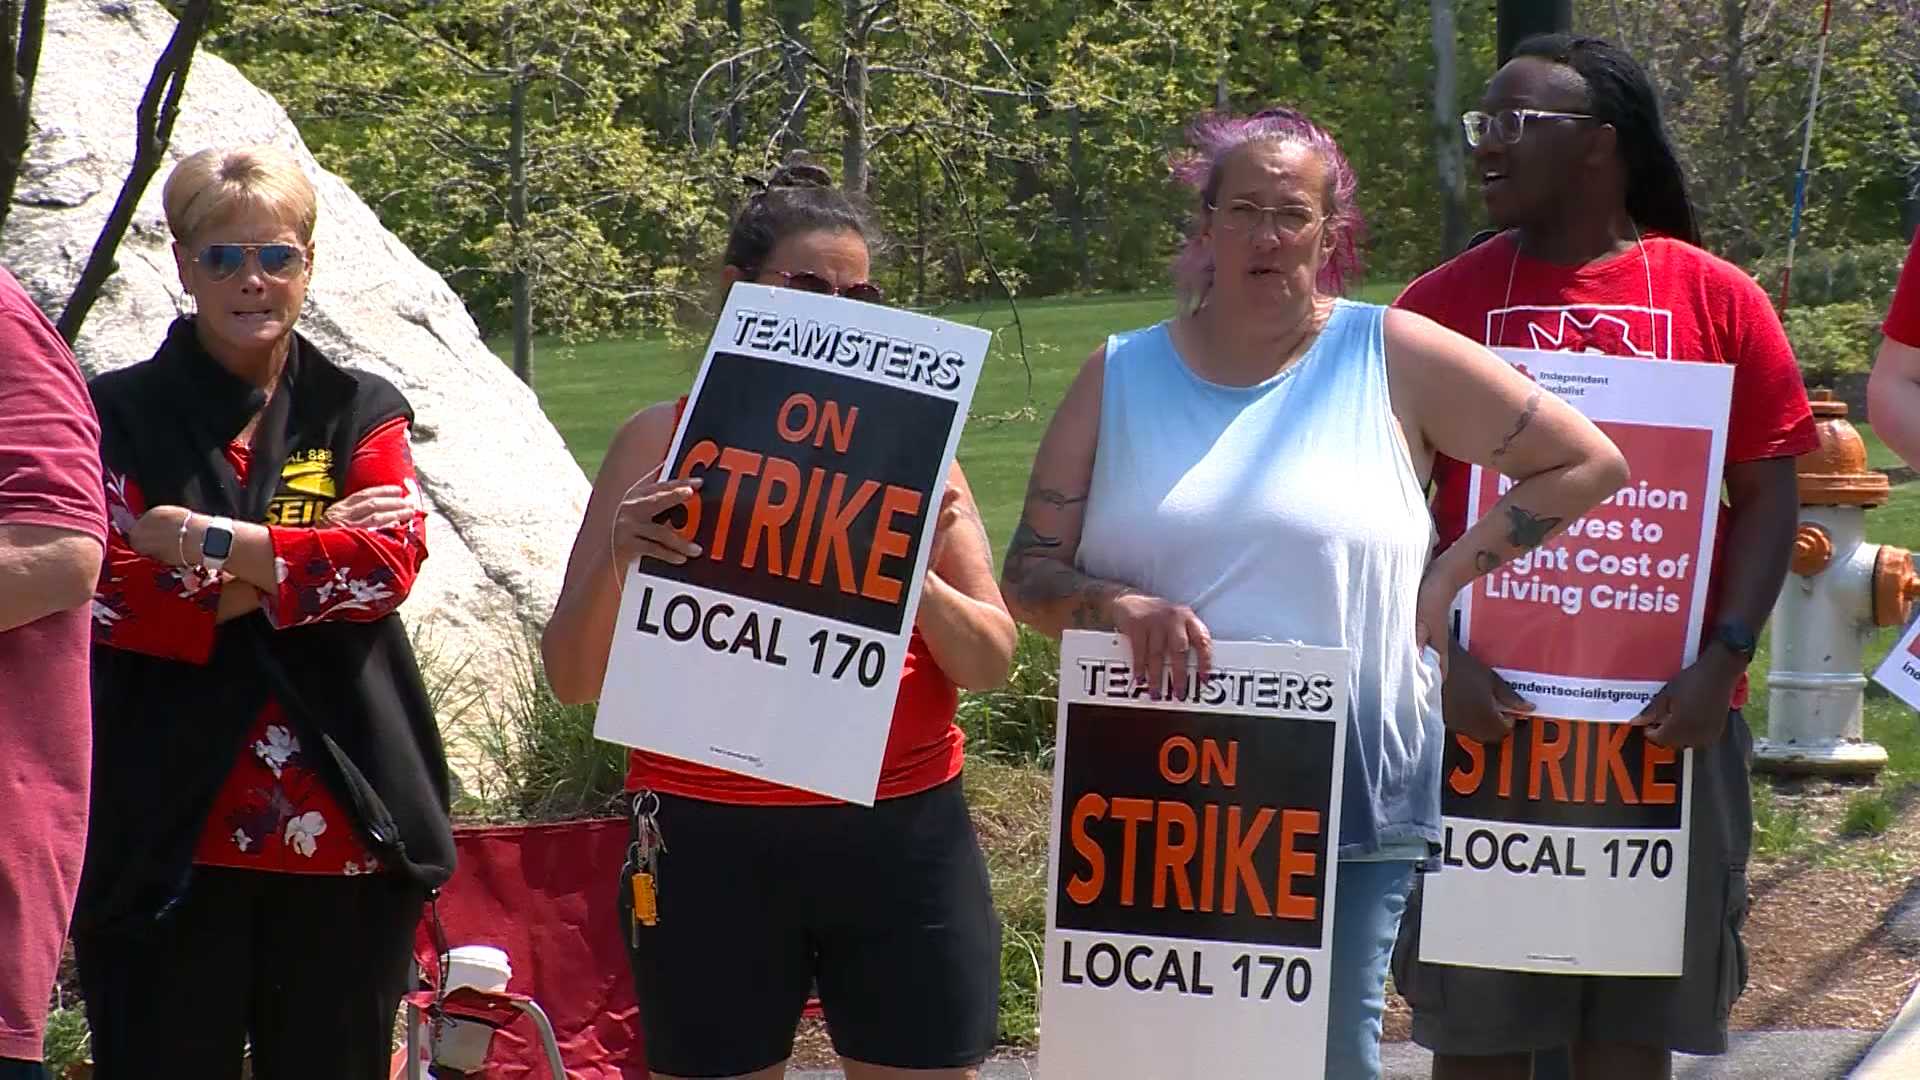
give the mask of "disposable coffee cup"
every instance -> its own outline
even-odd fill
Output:
[[[466,945],[450,950],[444,986],[447,991],[468,987],[487,992],[504,992],[511,978],[511,967],[506,952],[498,948],[482,945]],[[473,1072],[483,1068],[493,1032],[492,1028],[482,1023],[449,1019],[442,1024],[434,1042],[433,1059],[440,1065],[463,1072]]]

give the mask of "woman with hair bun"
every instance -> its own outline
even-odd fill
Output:
[[[655,754],[633,751],[627,785],[638,809],[649,809],[661,835],[657,924],[636,926],[629,946],[648,1063],[654,1077],[780,1077],[811,987],[817,985],[832,1041],[851,1080],[897,1077],[970,1078],[993,1047],[997,1031],[1000,929],[961,783],[964,738],[954,722],[958,687],[983,690],[1005,680],[1016,632],[995,584],[986,534],[965,477],[956,463],[950,471],[883,761],[876,804],[867,808]],[[656,479],[687,398],[646,407],[621,425],[601,467],[542,646],[548,679],[564,702],[592,701],[602,686],[620,600],[618,584],[635,558],[681,564],[701,551],[656,518],[693,498],[701,480]],[[874,225],[865,208],[815,165],[788,165],[747,201],[733,223],[720,275],[726,286],[742,281],[880,302],[881,291],[868,280]]]
[[[1181,686],[1191,665],[1207,667],[1213,640],[1296,642],[1348,649],[1352,666],[1332,959],[1327,1077],[1376,1077],[1387,960],[1414,870],[1438,850],[1441,729],[1438,701],[1449,602],[1468,583],[1545,540],[1619,486],[1625,463],[1597,428],[1479,346],[1418,316],[1340,298],[1359,270],[1356,177],[1332,136],[1298,112],[1275,108],[1247,118],[1208,117],[1195,124],[1175,177],[1199,190],[1191,236],[1175,265],[1179,314],[1152,327],[1113,335],[1087,360],[1040,442],[1021,521],[1006,553],[1002,587],[1017,617],[1052,635],[1069,626],[1114,628],[1130,641],[1136,669],[1156,688],[1168,668]],[[1493,466],[1517,481],[1496,510],[1429,564],[1432,528],[1422,491],[1438,453]]]

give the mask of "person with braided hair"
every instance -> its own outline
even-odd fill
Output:
[[[831,1037],[851,1079],[974,1077],[996,1038],[1001,937],[986,868],[962,790],[963,735],[954,722],[958,687],[984,690],[1005,681],[1016,633],[994,579],[987,536],[965,477],[956,462],[950,471],[894,711],[875,804],[871,809],[636,749],[630,756],[628,790],[649,809],[661,835],[657,925],[637,925],[629,947],[648,1065],[654,1077],[779,1077],[812,986],[817,987]],[[657,518],[694,498],[700,479],[657,479],[687,398],[638,411],[618,429],[599,472],[541,648],[551,686],[563,702],[591,701],[602,687],[620,601],[616,585],[636,558],[680,564],[702,552]],[[749,198],[734,220],[720,276],[726,286],[745,281],[880,303],[882,291],[868,280],[875,226],[866,207],[815,165],[784,166]]]
[[[1530,1053],[1568,1047],[1579,1080],[1671,1077],[1673,1053],[1724,1054],[1731,1007],[1746,985],[1747,957],[1741,934],[1749,903],[1746,874],[1752,841],[1747,668],[1788,569],[1799,511],[1794,458],[1818,445],[1805,388],[1779,318],[1759,286],[1742,270],[1702,249],[1697,216],[1649,74],[1625,49],[1602,39],[1553,33],[1523,40],[1488,84],[1481,106],[1461,117],[1490,221],[1501,233],[1414,280],[1394,303],[1486,345],[1732,365],[1732,398],[1724,453],[1725,503],[1720,506],[1699,657],[1657,691],[1635,722],[1658,747],[1693,750],[1682,974],[1670,978],[1551,974],[1428,963],[1420,958],[1425,883],[1413,888],[1393,956],[1394,984],[1413,1009],[1413,1040],[1435,1052],[1435,1080],[1523,1080],[1531,1074]],[[1442,702],[1447,729],[1487,745],[1501,744],[1519,718],[1552,708],[1524,696],[1454,639]],[[1457,460],[1439,460],[1433,469],[1433,513],[1442,544],[1468,528],[1469,468]],[[1582,633],[1570,618],[1563,633]]]

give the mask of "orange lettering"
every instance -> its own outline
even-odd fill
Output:
[[[1204,912],[1213,911],[1216,858],[1216,840],[1218,833],[1219,805],[1210,803],[1204,807],[1203,816],[1201,855],[1202,859],[1199,909]]]
[[[756,563],[761,537],[765,536],[767,547],[767,572],[773,575],[782,574],[779,530],[791,519],[800,491],[801,478],[797,466],[783,458],[768,456],[765,460],[749,524],[742,560],[743,569],[752,569]],[[777,485],[783,497],[776,503],[770,495]]]
[[[1468,757],[1468,765],[1455,767],[1448,777],[1448,784],[1455,793],[1461,796],[1470,796],[1478,789],[1483,780],[1486,761],[1485,752],[1479,741],[1465,734],[1455,733],[1453,737]]]
[[[1158,909],[1166,907],[1166,883],[1172,879],[1178,905],[1182,910],[1189,911],[1195,908],[1187,870],[1196,848],[1197,821],[1193,808],[1183,803],[1161,800],[1157,822],[1153,882],[1152,907]],[[1173,825],[1179,825],[1182,838],[1180,842],[1174,842],[1171,835]]]
[[[835,473],[831,487],[808,581],[815,586],[821,584],[825,575],[827,560],[833,557],[840,590],[851,595],[858,595],[850,553],[848,529],[880,486],[876,480],[866,480],[861,484],[851,502],[843,502],[847,477],[845,473]]]
[[[795,537],[793,553],[786,576],[793,580],[799,580],[805,564],[805,555],[825,474],[824,468],[816,467],[811,470],[800,518],[800,524]]]
[[[1620,723],[1600,724],[1596,731],[1596,754],[1594,792],[1594,804],[1607,803],[1609,778],[1619,786],[1622,803],[1633,805],[1638,802],[1632,787],[1630,774],[1627,770],[1622,754],[1625,743],[1632,730],[1629,725]]]
[[[759,453],[729,447],[719,454],[718,467],[727,470],[729,475],[720,503],[713,536],[711,558],[718,561],[723,559],[730,526],[741,480],[758,472],[762,459]]]
[[[1070,832],[1072,845],[1088,865],[1088,876],[1082,877],[1076,874],[1069,879],[1065,891],[1076,904],[1087,905],[1093,903],[1100,895],[1104,880],[1104,854],[1100,846],[1086,833],[1087,820],[1103,817],[1106,807],[1106,800],[1098,794],[1088,792],[1076,801],[1071,817]]]
[[[1153,819],[1154,805],[1151,800],[1136,798],[1114,798],[1111,803],[1111,816],[1124,822],[1119,902],[1130,907],[1134,902],[1136,867],[1137,834],[1139,823]]]
[[[813,430],[817,414],[817,404],[811,396],[803,392],[796,392],[783,402],[776,416],[776,432],[783,440],[793,443],[804,442],[809,431]],[[797,426],[790,426],[788,420],[797,406],[804,412],[804,420]]]
[[[1237,740],[1229,740],[1223,757],[1218,743],[1211,739],[1203,739],[1201,746],[1202,754],[1200,773],[1202,785],[1207,785],[1216,777],[1222,787],[1234,787],[1237,783]]]
[[[684,457],[678,478],[684,480],[696,476],[696,469],[703,473],[712,465],[719,453],[716,443],[711,439],[700,441],[690,448]],[[701,497],[697,494],[685,503],[687,519],[678,532],[683,539],[692,542],[697,534],[702,508]]]
[[[1570,748],[1569,730],[1561,721],[1535,717],[1531,723],[1532,730],[1528,774],[1528,799],[1536,801],[1541,798],[1541,775],[1545,773],[1552,792],[1553,801],[1567,802],[1567,793],[1561,764]],[[1545,737],[1549,724],[1558,732],[1558,738],[1549,740]]]
[[[1585,802],[1587,787],[1587,774],[1589,755],[1588,747],[1593,723],[1588,721],[1575,722],[1575,761],[1573,773],[1573,801],[1577,803]]]
[[[849,445],[851,434],[859,412],[858,406],[851,407],[842,415],[839,403],[829,400],[823,403],[819,428],[816,433],[814,445],[818,449],[830,437],[837,453],[846,454]]]
[[[1498,767],[1499,771],[1497,790],[1498,797],[1503,799],[1510,798],[1512,793],[1512,754],[1514,743],[1514,736],[1510,733],[1502,740]]]
[[[1184,784],[1192,779],[1196,770],[1196,756],[1195,747],[1191,739],[1183,735],[1175,735],[1165,740],[1161,745],[1158,758],[1159,771],[1163,778],[1171,784]],[[1171,763],[1170,751],[1175,749],[1183,750],[1185,757],[1185,768],[1178,770],[1174,769]]]
[[[1275,815],[1273,808],[1263,807],[1258,810],[1251,825],[1243,834],[1240,830],[1241,806],[1229,806],[1227,810],[1227,834],[1225,840],[1225,859],[1222,913],[1231,915],[1236,911],[1238,887],[1244,884],[1253,913],[1268,918],[1272,912],[1262,890],[1252,862],[1252,857],[1261,837]]]
[[[1677,761],[1677,753],[1673,748],[1661,746],[1643,737],[1642,783],[1640,793],[1642,803],[1650,804],[1673,804],[1676,800],[1677,794],[1675,786],[1671,781],[1656,780],[1656,767]]]
[[[901,592],[901,581],[880,574],[881,561],[885,557],[899,558],[907,553],[911,537],[892,528],[890,523],[895,514],[904,513],[911,516],[919,512],[922,502],[921,492],[889,484],[885,489],[874,534],[872,538],[861,596],[889,604],[898,602]]]
[[[1314,919],[1317,903],[1316,896],[1295,894],[1290,887],[1293,879],[1314,874],[1318,859],[1314,852],[1297,850],[1296,839],[1300,834],[1317,835],[1320,831],[1320,815],[1318,811],[1289,809],[1282,812],[1280,838],[1279,869],[1274,908],[1275,918],[1309,920]]]

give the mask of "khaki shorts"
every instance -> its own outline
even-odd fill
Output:
[[[1553,975],[1430,964],[1418,961],[1423,889],[1417,881],[1396,940],[1391,967],[1396,987],[1413,1009],[1413,1040],[1436,1053],[1467,1056],[1500,1055],[1547,1049],[1581,1041],[1650,1045],[1702,1056],[1726,1051],[1728,1014],[1748,979],[1747,952],[1740,935],[1748,909],[1747,868],[1753,830],[1749,776],[1753,738],[1739,710],[1733,710],[1719,744],[1696,753],[1683,974],[1678,977],[1620,977]]]

